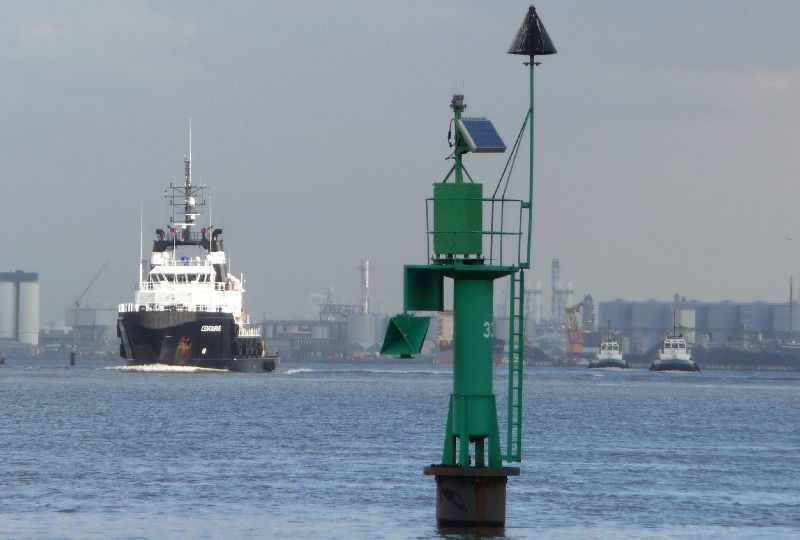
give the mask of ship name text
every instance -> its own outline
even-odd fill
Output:
[[[221,332],[222,330],[222,325],[205,325],[201,326],[201,332]]]

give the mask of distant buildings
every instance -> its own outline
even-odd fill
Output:
[[[38,274],[19,270],[13,272],[0,272],[0,353],[7,355],[31,355],[37,353],[39,342],[39,319],[40,315]]]
[[[745,348],[756,345],[788,343],[794,341],[794,333],[800,331],[800,309],[788,303],[775,304],[763,302],[747,303],[724,302],[710,303],[677,299],[673,302],[650,301],[622,301],[599,302],[599,326],[604,327],[610,323],[611,329],[621,335],[624,352],[641,353],[660,343],[667,332],[673,332],[673,311],[675,331],[683,336],[691,343],[716,346],[732,346]]]

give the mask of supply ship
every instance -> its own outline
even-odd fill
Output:
[[[166,196],[172,208],[172,215],[167,230],[156,229],[148,272],[143,276],[141,265],[134,303],[120,304],[117,322],[117,333],[120,340],[120,355],[131,365],[161,364],[245,372],[269,372],[275,370],[279,362],[278,355],[268,355],[260,325],[251,325],[243,309],[244,278],[230,275],[220,229],[207,226],[195,231],[196,221],[205,207],[204,191],[206,186],[193,186],[191,176],[191,136],[189,158],[184,158],[185,174],[183,185],[167,187]]]

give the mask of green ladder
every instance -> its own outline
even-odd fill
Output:
[[[509,462],[521,462],[522,408],[523,358],[524,298],[524,277],[523,270],[510,274],[510,299],[508,357],[509,374],[508,379],[508,410],[506,454],[502,455],[503,460]]]

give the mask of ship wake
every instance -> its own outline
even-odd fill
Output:
[[[146,365],[122,366],[116,366],[109,368],[127,372],[153,372],[176,373],[188,373],[211,372],[226,372],[229,370],[196,367],[192,366],[180,366],[161,364],[148,364]]]

